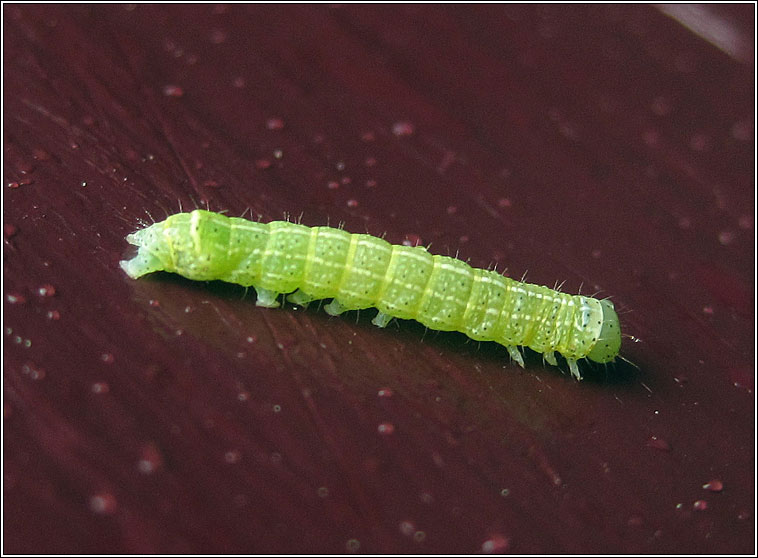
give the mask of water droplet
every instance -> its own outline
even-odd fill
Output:
[[[721,231],[718,236],[720,244],[725,246],[731,244],[736,239],[736,234],[732,231]]]
[[[392,397],[393,393],[392,389],[388,388],[380,388],[377,394],[380,397],[388,397],[386,398]]]
[[[221,44],[227,40],[227,34],[224,30],[218,29],[212,29],[209,35],[209,39],[212,44]]]
[[[273,154],[274,158],[279,159],[281,159],[283,156],[283,151],[280,149],[275,149],[273,152]]]
[[[403,241],[403,245],[408,246],[413,246],[413,247],[421,245],[423,241],[420,235],[414,233],[410,233],[406,235],[406,239]]]
[[[434,463],[437,467],[441,468],[445,467],[446,464],[444,459],[440,453],[436,452],[432,452],[432,459]]]
[[[703,500],[698,500],[693,503],[693,510],[696,511],[704,511],[708,509],[708,505],[707,501]]]
[[[332,190],[340,188],[339,187],[339,183],[335,181],[329,181],[327,184],[327,188]]]
[[[721,492],[723,489],[723,485],[722,480],[714,479],[702,485],[702,489],[708,490],[712,492]]]
[[[55,321],[59,320],[61,316],[60,312],[57,310],[51,310],[46,313],[46,315],[47,319]]]
[[[426,533],[423,531],[418,531],[414,532],[413,537],[414,542],[419,543],[423,542],[426,538]]]
[[[354,553],[358,551],[360,547],[360,542],[356,539],[349,539],[346,543],[346,550],[351,553]]]
[[[87,183],[86,181],[82,181],[80,184],[81,187],[87,187]]]
[[[92,384],[91,389],[92,394],[107,394],[109,391],[109,385],[105,382],[97,382]]]
[[[754,138],[753,131],[753,122],[749,119],[745,119],[737,122],[732,125],[731,132],[732,137],[740,141],[749,141]]]
[[[34,159],[38,160],[39,161],[45,161],[50,159],[50,155],[44,150],[40,148],[35,148],[32,153]]]
[[[107,364],[112,364],[115,360],[115,358],[113,354],[109,353],[102,353],[100,357],[102,362],[106,363]]]
[[[415,132],[415,128],[413,124],[405,121],[397,122],[392,126],[392,133],[399,137],[410,136]]]
[[[386,422],[378,425],[377,430],[379,434],[386,435],[390,435],[394,433],[395,428],[393,424],[391,423]]]
[[[18,171],[23,174],[28,174],[32,173],[35,169],[35,164],[31,161],[25,160],[21,160],[15,165]]]
[[[23,304],[26,302],[26,298],[22,295],[18,293],[9,293],[6,295],[6,299],[9,304]]]
[[[754,224],[753,216],[749,215],[741,215],[738,220],[738,225],[741,229],[745,230],[749,230],[753,228],[753,222]]]
[[[351,208],[355,208],[358,207],[359,203],[357,200],[353,199],[349,199],[348,201],[347,199],[346,205]]]
[[[6,240],[8,240],[13,237],[18,233],[18,229],[15,225],[11,224],[4,224],[4,236]]]
[[[274,413],[278,413],[281,412],[282,409],[280,405],[276,404],[272,407]]]
[[[266,126],[268,130],[280,130],[284,128],[284,120],[280,118],[276,117],[270,117],[266,122]]]
[[[7,187],[11,189],[17,189],[20,185],[17,181],[13,181],[8,183],[7,182]]]
[[[662,96],[660,96],[655,98],[651,104],[651,109],[653,113],[659,116],[663,116],[668,115],[671,111],[671,104],[669,100]]]
[[[500,495],[503,497],[508,497],[510,494],[510,489],[506,488],[504,488],[500,491]]]
[[[370,188],[373,188],[377,186],[377,181],[373,179],[370,179],[366,181],[365,185]]]
[[[161,453],[157,446],[154,443],[150,442],[142,446],[140,459],[137,464],[137,468],[139,472],[146,475],[151,474],[159,470],[163,464],[163,458]]]
[[[642,139],[645,144],[650,147],[654,147],[658,145],[660,139],[657,131],[649,129],[643,132]]]
[[[712,315],[714,314],[714,310],[712,306],[705,306],[704,308],[703,306],[702,312],[706,315]]]
[[[91,497],[89,501],[89,505],[92,512],[103,515],[109,515],[114,513],[117,508],[117,502],[115,497],[109,493],[100,493]]]
[[[37,290],[38,295],[42,297],[53,297],[56,293],[55,287],[49,284],[41,285]]]
[[[647,446],[655,449],[668,452],[671,451],[671,447],[669,443],[665,440],[656,436],[651,436],[647,443]]]
[[[226,463],[230,464],[234,464],[238,463],[241,459],[241,455],[239,451],[235,450],[228,450],[224,455],[224,459]]]
[[[27,376],[34,381],[38,381],[44,379],[46,375],[45,370],[30,362],[28,362],[22,365],[21,370],[23,374]]]
[[[251,394],[247,391],[242,391],[238,393],[237,398],[240,402],[244,402],[249,400]]]
[[[416,532],[416,528],[413,522],[405,520],[407,521],[402,521],[399,525],[399,531],[404,535],[409,537],[413,535],[414,532]]]
[[[165,85],[163,88],[163,92],[164,96],[171,97],[179,98],[184,95],[184,91],[180,86],[174,85]]]
[[[691,149],[695,151],[702,152],[710,150],[711,146],[711,140],[709,136],[703,133],[699,133],[694,135],[690,140],[689,144]]]
[[[501,553],[507,550],[510,545],[509,539],[503,535],[499,534],[495,534],[482,543],[481,549],[483,553],[491,554],[496,553]]]
[[[340,184],[346,185],[350,184],[352,181],[353,180],[349,177],[343,177],[340,182],[342,183]]]

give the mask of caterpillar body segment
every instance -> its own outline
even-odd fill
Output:
[[[558,292],[542,286],[515,281],[492,271],[474,268],[455,258],[431,254],[422,247],[397,246],[367,234],[355,234],[329,227],[312,227],[280,221],[263,224],[197,209],[190,213],[180,213],[127,236],[127,241],[139,248],[136,257],[120,262],[125,272],[134,279],[155,271],[173,272],[193,280],[220,280],[256,288],[258,306],[277,307],[280,295],[289,292],[288,301],[301,305],[324,298],[334,299],[324,309],[334,316],[345,311],[375,307],[380,311],[372,322],[383,328],[393,317],[417,320],[431,329],[462,332],[474,340],[496,342],[506,347],[515,362],[525,365],[518,347],[523,345],[543,354],[546,362],[556,366],[555,352],[565,356],[574,377],[581,379],[576,360],[583,358],[602,363],[612,361],[619,353],[621,338],[618,317],[610,301]]]

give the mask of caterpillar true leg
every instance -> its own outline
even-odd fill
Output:
[[[554,351],[548,351],[543,354],[543,359],[544,357],[545,361],[554,366],[557,366],[557,362],[556,357]]]
[[[572,376],[578,380],[581,380],[582,378],[578,368],[577,361],[578,360],[568,358],[566,359],[570,369]]]
[[[512,359],[516,362],[523,368],[526,366],[524,362],[523,357],[517,346],[506,346],[507,349]]]

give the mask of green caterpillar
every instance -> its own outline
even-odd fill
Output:
[[[393,245],[379,238],[328,227],[311,227],[283,221],[259,223],[202,210],[178,214],[128,235],[125,240],[140,248],[133,259],[120,262],[121,267],[133,279],[155,271],[171,271],[193,280],[219,280],[256,288],[258,306],[276,307],[281,293],[290,293],[288,301],[303,306],[316,299],[333,298],[324,308],[333,316],[348,310],[376,307],[379,311],[372,323],[383,328],[393,317],[416,320],[434,330],[460,331],[476,341],[494,341],[506,347],[513,359],[523,367],[524,362],[518,346],[526,346],[543,354],[546,361],[557,366],[556,351],[564,356],[574,377],[581,379],[577,360],[585,357],[600,364],[614,360],[620,350],[621,336],[618,318],[611,301],[558,292],[546,287],[515,281],[492,271],[474,268],[455,258],[431,254],[424,248]]]

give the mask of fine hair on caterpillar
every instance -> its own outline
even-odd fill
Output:
[[[311,227],[286,221],[261,223],[199,209],[178,213],[126,236],[126,240],[139,248],[135,257],[119,262],[123,270],[133,279],[158,271],[174,272],[194,281],[220,280],[256,289],[258,306],[277,307],[279,295],[289,293],[288,301],[304,306],[314,300],[333,299],[323,307],[332,316],[348,311],[376,307],[379,312],[371,322],[383,328],[394,318],[417,320],[432,330],[458,331],[477,341],[493,341],[506,347],[512,359],[523,367],[522,345],[542,354],[548,364],[557,365],[556,352],[565,357],[574,378],[581,379],[577,361],[584,358],[604,364],[617,358],[622,338],[617,314],[611,301],[564,293],[545,287],[511,279],[494,271],[475,268],[453,257],[430,254],[425,247],[397,245],[367,234],[355,234],[333,227]]]

